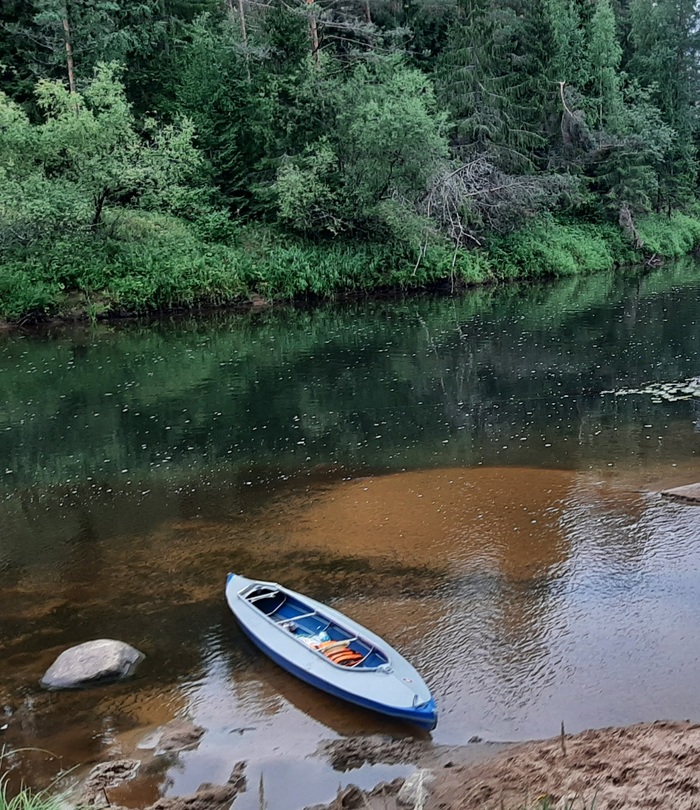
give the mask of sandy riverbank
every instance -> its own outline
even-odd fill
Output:
[[[513,746],[472,745],[459,748],[414,745],[403,750],[403,761],[412,761],[422,772],[418,792],[401,791],[403,779],[365,793],[347,787],[327,810],[347,810],[357,807],[386,810],[402,807],[422,807],[426,810],[489,810],[551,806],[604,810],[639,808],[646,810],[662,805],[679,810],[697,808],[700,797],[700,725],[687,722],[659,722],[628,727],[590,730],[578,734]],[[348,740],[330,744],[329,753],[341,767],[344,761],[355,766],[362,761],[364,746],[365,762],[384,757],[391,761],[400,761],[402,743]],[[566,802],[575,798],[573,806]]]

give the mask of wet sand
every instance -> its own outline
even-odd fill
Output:
[[[482,747],[481,755],[476,753],[477,746],[426,749],[409,756],[419,769],[426,769],[422,776],[425,801],[421,804],[414,791],[412,801],[400,800],[401,779],[362,793],[346,789],[327,807],[331,810],[361,806],[370,810],[392,810],[399,806],[423,807],[427,810],[526,810],[530,808],[596,808],[600,810],[650,810],[661,806],[689,810],[697,809],[700,790],[700,725],[683,722],[658,722],[621,728],[607,728],[509,747]],[[370,756],[377,756],[377,751],[369,747]],[[386,756],[391,757],[391,747],[387,745]]]

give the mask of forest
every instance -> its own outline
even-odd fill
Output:
[[[419,287],[442,281],[457,285],[586,272],[690,252],[700,241],[700,212],[697,202],[700,6],[692,0],[2,0],[0,24],[0,320],[21,322],[59,315],[90,317],[395,287]]]

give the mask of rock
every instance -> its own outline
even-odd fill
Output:
[[[354,810],[363,806],[364,802],[364,794],[356,785],[350,785],[344,789],[341,790],[337,798],[337,806],[343,810]]]
[[[378,736],[371,737],[351,738],[326,742],[319,747],[319,752],[329,757],[332,767],[338,771],[346,771],[358,768],[366,764],[399,764],[409,762],[415,762],[429,749],[429,744],[422,740],[410,738],[402,739],[394,739]]]
[[[226,784],[222,785],[202,784],[195,793],[180,797],[161,798],[146,809],[149,810],[217,810],[229,807],[237,795],[246,789],[245,766],[244,761],[236,764]]]
[[[50,689],[65,689],[86,687],[103,681],[122,679],[129,676],[144,657],[138,650],[123,642],[107,639],[99,639],[72,647],[60,654],[41,679],[41,685]]]
[[[696,483],[694,484],[688,485],[662,491],[661,494],[668,497],[700,503],[700,483]]]
[[[425,807],[429,795],[431,791],[431,783],[435,781],[435,777],[429,769],[420,769],[406,779],[400,789],[397,796],[397,802],[401,805],[420,810]]]
[[[105,793],[107,789],[112,788],[134,777],[140,765],[139,760],[123,759],[98,764],[90,772],[84,783],[80,804],[89,805],[102,804],[109,800]]]
[[[336,796],[330,804],[314,805],[305,810],[355,810],[355,808],[362,808],[362,810],[397,810],[395,799],[404,783],[403,778],[397,778],[391,782],[379,784],[369,792],[362,790],[353,784],[344,788],[340,788]]]
[[[161,726],[138,743],[138,749],[153,749],[156,755],[175,752],[194,748],[199,742],[204,733],[205,729],[188,721],[180,719]]]

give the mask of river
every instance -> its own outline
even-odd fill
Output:
[[[412,735],[410,729],[344,705],[294,680],[260,655],[237,629],[222,594],[227,571],[276,580],[332,604],[381,634],[415,664],[431,687],[441,708],[436,743],[525,740],[589,728],[665,718],[698,720],[697,671],[700,654],[700,508],[660,497],[660,488],[700,481],[700,400],[606,393],[700,375],[700,264],[689,260],[654,270],[476,290],[455,296],[427,295],[236,314],[224,313],[16,332],[0,336],[0,725],[0,743],[13,778],[41,787],[62,770],[129,753],[149,731],[179,716],[206,729],[199,746],[168,762],[119,798],[131,806],[193,790],[202,782],[225,782],[235,761],[248,760],[250,789],[233,803],[234,810],[258,807],[261,776],[270,806],[292,808],[330,799],[339,783],[366,784],[404,772],[400,766],[377,766],[339,775],[316,752],[321,741],[359,734]],[[133,680],[82,692],[43,692],[37,682],[58,653],[68,646],[101,636],[126,640],[148,655]]]

